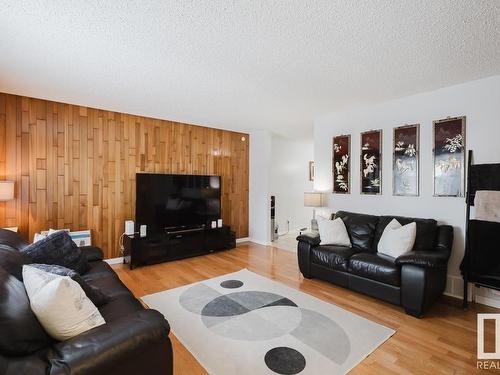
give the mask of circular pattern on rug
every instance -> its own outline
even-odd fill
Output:
[[[222,282],[221,281],[220,286],[227,289],[233,289],[240,288],[242,285],[243,287],[243,282],[239,280],[226,280]]]
[[[256,291],[246,291],[244,292],[233,292],[226,295],[222,295],[212,300],[203,307],[200,315],[205,326],[217,334],[228,338],[249,341],[264,340],[283,336],[297,328],[302,320],[301,311],[294,302],[278,294]]]
[[[272,349],[267,352],[264,359],[266,364],[269,369],[279,374],[286,375],[290,375],[297,374],[303,371],[306,365],[306,361],[304,357],[301,353],[294,349],[287,347],[277,347]]]
[[[280,294],[257,290],[237,291],[228,287],[227,294],[222,294],[220,289],[216,287],[230,281],[229,285],[242,281],[234,279],[219,281],[213,287],[203,284],[196,284],[186,289],[179,297],[179,303],[185,310],[200,316],[202,322],[207,328],[218,336],[250,342],[259,342],[289,335],[307,347],[316,351],[337,364],[343,365],[351,352],[351,345],[350,338],[340,324],[331,318],[320,313],[306,308],[300,307],[292,300]],[[265,356],[266,367],[279,374],[297,374],[305,368],[306,362],[303,354],[294,349],[285,347],[271,349]],[[241,284],[249,288],[250,284],[246,282]]]

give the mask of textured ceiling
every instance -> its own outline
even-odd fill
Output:
[[[0,91],[234,130],[268,129],[294,139],[311,135],[313,118],[322,113],[378,102],[500,73],[500,1],[443,0],[369,1],[365,0],[269,1],[262,0],[152,1],[48,1],[2,0],[0,7]]]

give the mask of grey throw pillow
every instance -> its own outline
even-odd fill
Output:
[[[98,307],[102,306],[109,301],[109,297],[105,295],[98,289],[88,284],[79,274],[72,270],[63,266],[46,264],[29,264],[29,266],[39,269],[43,271],[47,272],[61,276],[68,276],[79,284],[89,299]]]
[[[68,233],[64,231],[60,231],[50,235],[45,238],[30,245],[21,250],[22,253],[27,255],[31,260],[32,263],[39,263],[44,264],[59,265],[73,270],[80,274],[86,272],[89,268],[87,260],[80,250],[72,240]]]

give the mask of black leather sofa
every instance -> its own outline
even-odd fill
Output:
[[[108,302],[98,308],[107,323],[63,342],[58,342],[49,338],[48,344],[32,353],[0,352],[0,374],[32,374],[36,375],[77,374],[95,375],[100,374],[112,375],[143,374],[172,374],[173,370],[172,345],[168,336],[170,328],[166,320],[158,311],[144,308],[126,287],[107,263],[103,261],[102,251],[94,246],[82,248],[91,269],[81,276],[91,285],[98,288],[109,297]],[[18,234],[0,229],[0,263],[6,267],[0,267],[0,297],[0,317],[15,316],[15,321],[8,324],[25,330],[41,328],[36,321],[36,328],[28,317],[31,313],[24,289],[17,289],[17,294],[13,292],[20,282],[9,274],[17,265],[19,250],[28,245]],[[0,321],[0,336],[7,330],[6,321]],[[2,345],[11,339],[4,336]],[[26,345],[35,345],[33,341]]]
[[[298,236],[298,261],[300,269],[305,278],[318,278],[404,307],[405,311],[412,316],[421,317],[436,299],[442,295],[446,285],[447,265],[453,242],[453,227],[446,225],[437,225],[436,220],[389,216],[378,216],[340,211],[333,216],[343,220],[350,237],[352,247],[321,245],[319,235],[306,234]],[[413,250],[396,258],[377,253],[377,245],[387,224],[395,218],[403,225],[416,221],[417,229],[416,238]]]

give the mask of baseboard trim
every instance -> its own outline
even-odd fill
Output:
[[[249,237],[242,237],[244,238],[240,238],[236,239],[236,243],[250,242],[248,241],[250,241]]]
[[[468,288],[468,301],[477,303],[496,308],[500,308],[500,294],[497,292],[485,287],[481,287],[480,289],[488,292],[479,292],[482,294],[478,294],[479,288],[477,288],[471,283],[469,283]],[[463,278],[460,276],[447,274],[447,286],[444,295],[461,300],[463,300]],[[490,294],[489,296],[481,295],[485,293]]]
[[[475,300],[476,303],[479,303],[488,306],[498,308],[500,308],[500,300],[483,296],[476,295]]]
[[[119,257],[115,258],[105,259],[104,261],[110,265],[119,264],[123,264],[123,257]]]
[[[261,245],[266,246],[270,246],[273,244],[269,241],[263,241],[251,238],[250,237],[248,241],[251,242]]]

